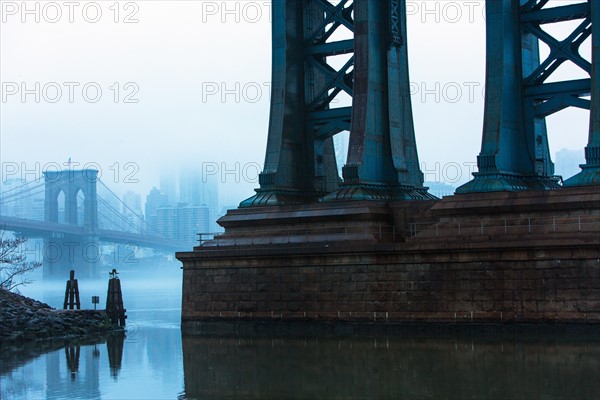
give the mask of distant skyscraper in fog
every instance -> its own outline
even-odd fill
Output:
[[[581,171],[579,165],[584,164],[585,160],[584,151],[580,149],[578,150],[567,149],[563,148],[555,153],[555,174],[563,177],[563,179],[567,179],[575,175]]]
[[[19,188],[23,186],[25,182],[21,179],[7,179],[0,185],[0,193],[8,192],[5,198],[0,198],[0,215],[10,216],[28,219],[40,220],[44,220],[44,190],[30,191],[23,195],[19,195]]]
[[[133,212],[137,215],[142,215],[141,208],[141,196],[133,191],[129,190],[122,198],[123,204],[123,213]]]
[[[206,206],[208,209],[208,217],[210,222],[207,228],[210,232],[218,230],[218,226],[215,222],[219,214],[219,197],[218,188],[219,180],[217,174],[203,174],[203,169],[201,165],[197,164],[188,164],[181,167],[179,184],[180,194],[180,202],[192,207],[197,206]]]
[[[180,199],[180,203],[185,203],[191,206],[202,205],[202,171],[199,167],[187,165],[181,168],[179,177]]]
[[[219,216],[220,207],[219,206],[219,181],[217,175],[211,175],[209,176],[204,176],[203,179],[201,195],[202,204],[207,206],[209,213],[209,217],[210,223],[208,227],[211,232],[216,232],[220,230],[216,220]]]
[[[199,233],[207,233],[209,224],[209,214],[207,206],[190,206],[184,203],[180,203],[176,207],[170,206],[159,207],[156,211],[156,226],[159,234],[168,239],[178,240],[188,243],[193,243],[197,241]]]
[[[178,200],[177,191],[177,179],[174,168],[168,167],[161,170],[160,175],[160,190],[163,194],[167,196],[168,204],[173,206],[177,204]]]
[[[183,206],[177,208],[177,239],[190,243],[198,241],[198,233],[208,233],[209,229],[209,209],[205,206]]]
[[[122,209],[122,213],[125,218],[125,220],[122,225],[123,229],[127,231],[133,232],[137,232],[142,225],[141,197],[140,195],[130,190],[122,198],[123,205]]]
[[[160,190],[154,187],[147,196],[145,206],[145,217],[148,224],[152,228],[157,229],[157,210],[161,207],[168,205],[168,199],[166,195],[162,194]]]

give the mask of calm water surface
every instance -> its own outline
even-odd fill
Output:
[[[4,352],[0,358],[0,399],[340,399],[600,399],[600,338],[592,335],[516,334],[494,337],[453,334],[437,335],[414,333],[372,337],[332,338],[301,337],[271,338],[180,337],[180,275],[170,280],[140,281],[122,272],[121,277],[128,317],[126,336],[116,335],[89,342],[43,345],[37,344],[15,352]],[[35,284],[24,290],[24,294],[43,300],[56,307],[61,306],[64,284]],[[82,282],[80,288],[84,307],[91,307],[91,295],[100,295],[105,302],[106,282]]]

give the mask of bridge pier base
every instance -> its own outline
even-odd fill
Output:
[[[60,237],[45,238],[44,242],[43,259],[43,277],[51,279],[58,278],[62,279],[69,274],[69,271],[74,270],[80,278],[87,278],[94,279],[99,277],[100,251],[100,243],[98,237],[93,235],[77,236],[64,235]]]
[[[230,321],[306,321],[332,323],[372,323],[379,324],[412,322],[495,323],[511,324],[521,322],[552,323],[561,322],[600,323],[600,189],[594,186],[535,192],[498,192],[455,195],[436,201],[426,202],[356,202],[354,211],[348,205],[345,215],[334,216],[337,212],[329,202],[308,207],[257,208],[253,210],[233,210],[222,222],[226,227],[226,234],[176,257],[183,263],[182,329],[187,333],[208,333],[205,329],[215,329],[215,321],[230,327]],[[263,217],[275,222],[271,233],[255,224]]]

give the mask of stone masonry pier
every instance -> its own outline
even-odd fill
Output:
[[[450,323],[600,323],[600,188],[594,186],[539,192],[506,192],[457,195],[438,201],[325,203],[307,206],[262,207],[234,210],[220,220],[226,233],[187,252],[176,254],[183,264],[182,323],[184,330],[191,331],[210,321],[283,321],[396,323],[419,322]]]

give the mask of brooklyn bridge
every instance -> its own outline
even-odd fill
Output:
[[[98,178],[98,171],[90,169],[82,170],[66,169],[62,171],[49,171],[44,173],[43,179],[25,182],[20,186],[0,193],[0,204],[22,203],[25,199],[44,193],[44,220],[37,220],[0,215],[0,229],[13,232],[17,235],[29,238],[40,238],[45,241],[41,252],[45,268],[50,275],[54,269],[57,275],[75,267],[84,275],[94,275],[94,268],[100,257],[100,245],[104,243],[128,246],[134,248],[149,248],[170,253],[195,244],[166,238],[153,226],[138,216],[138,220],[134,222],[111,204],[116,203],[126,210],[128,206]],[[98,196],[97,184],[102,186],[112,201]],[[99,222],[100,217],[112,225],[112,229],[101,228]],[[65,201],[59,205],[59,200]]]

